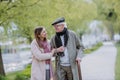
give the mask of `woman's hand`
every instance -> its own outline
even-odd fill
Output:
[[[55,49],[54,47],[51,52],[53,55],[59,52],[64,52],[65,49],[64,46],[62,46],[60,47]]]
[[[65,49],[64,46],[62,46],[56,49],[58,50],[55,51],[60,52],[64,52]]]
[[[56,50],[54,47],[51,52],[52,54],[53,56]]]

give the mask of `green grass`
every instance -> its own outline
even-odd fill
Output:
[[[91,48],[87,49],[84,50],[84,53],[87,54],[88,54],[96,50],[102,46],[103,44],[101,42],[97,44]]]
[[[7,80],[19,80],[17,79],[24,80],[28,80],[30,78],[31,70],[31,65],[28,65],[24,70],[10,73],[7,73],[6,76]]]
[[[1,75],[0,76],[0,80],[8,80],[5,76]]]
[[[120,43],[118,43],[116,44],[117,50],[117,56],[116,61],[115,74],[115,80],[120,80]]]
[[[13,72],[11,73],[7,73],[6,76],[8,80],[15,80],[16,75],[20,73],[21,72]]]
[[[31,65],[28,65],[25,70],[24,70],[20,73],[26,77],[26,78],[30,78],[31,70]]]

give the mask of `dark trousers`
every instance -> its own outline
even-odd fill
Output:
[[[59,80],[73,80],[73,76],[72,71],[70,66],[59,66],[61,67],[60,71],[61,75],[61,79]]]
[[[48,70],[50,69],[46,70],[46,80],[50,80],[50,70]]]

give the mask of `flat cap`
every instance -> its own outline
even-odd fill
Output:
[[[58,18],[54,21],[53,21],[52,25],[59,24],[57,23],[65,22],[65,21],[64,17],[59,17],[61,18]]]

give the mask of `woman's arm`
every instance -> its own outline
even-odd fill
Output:
[[[39,47],[35,41],[34,40],[31,44],[31,50],[34,57],[38,60],[45,60],[49,59],[53,56],[54,52],[54,49],[52,52],[48,54],[46,54],[42,53],[40,49],[39,48]]]

